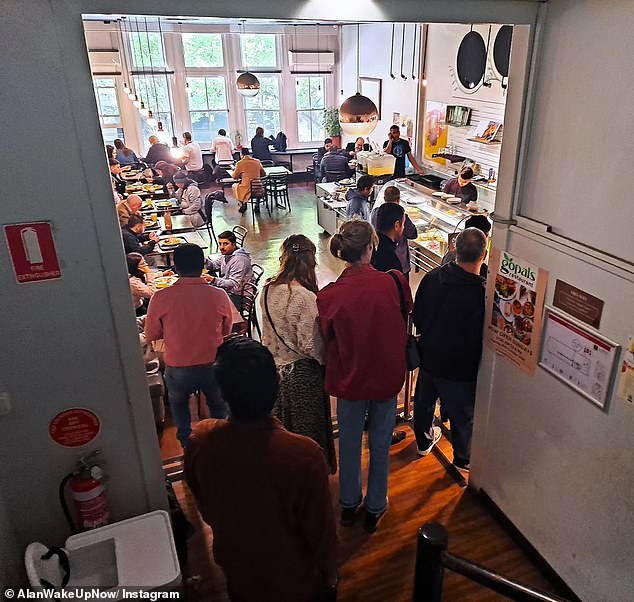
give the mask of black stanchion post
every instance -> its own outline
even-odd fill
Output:
[[[414,587],[413,602],[440,602],[442,597],[442,588],[444,568],[441,563],[441,553],[447,549],[448,543],[448,534],[446,529],[438,523],[427,523],[418,531]]]

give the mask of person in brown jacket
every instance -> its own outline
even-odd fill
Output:
[[[140,211],[143,202],[140,196],[131,193],[128,198],[117,205],[117,213],[120,227],[127,226],[129,218],[133,215],[140,217],[142,217]]]
[[[251,182],[265,176],[266,174],[260,161],[250,156],[250,149],[243,147],[241,150],[242,158],[237,164],[232,176],[235,179],[240,179],[239,183],[233,184],[232,188],[234,195],[241,205],[239,209],[240,213],[244,213],[247,209],[247,203],[251,194]]]
[[[336,587],[336,528],[328,481],[328,470],[323,452],[317,443],[306,437],[288,432],[271,414],[278,391],[277,373],[272,353],[258,341],[236,336],[219,347],[215,367],[217,381],[230,410],[230,420],[204,420],[196,426],[185,449],[184,472],[202,517],[212,527],[214,557],[225,573],[230,599],[234,602],[311,602],[328,594],[333,595]]]

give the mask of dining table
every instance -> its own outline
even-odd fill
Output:
[[[160,243],[170,238],[177,238],[181,239],[181,244],[195,244],[205,251],[209,246],[200,234],[195,230],[193,231],[176,233],[172,232],[165,234],[161,234],[152,252],[148,256],[160,257],[164,259],[167,267],[171,267],[172,263],[172,255],[174,251],[179,246],[173,246],[165,247]]]

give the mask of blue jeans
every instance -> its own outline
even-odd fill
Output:
[[[476,381],[453,381],[428,374],[421,368],[418,374],[414,401],[414,430],[418,448],[422,450],[426,449],[432,444],[433,438],[432,431],[436,401],[440,397],[442,414],[449,417],[450,423],[454,463],[465,466],[469,464],[476,390]]]
[[[384,511],[387,505],[387,487],[390,446],[395,423],[396,397],[383,401],[350,401],[342,399],[337,399],[337,414],[339,430],[339,472],[340,502],[342,507],[347,508],[354,507],[360,504],[363,498],[361,468],[361,452],[365,417],[367,410],[369,424],[368,433],[370,456],[367,491],[365,499],[365,507],[368,512],[379,514]]]
[[[201,391],[205,396],[211,417],[223,419],[227,416],[226,405],[222,399],[215,379],[213,363],[193,366],[183,367],[165,366],[165,379],[169,397],[170,410],[177,427],[177,437],[184,449],[191,433],[191,417],[189,407],[189,396],[197,391]]]

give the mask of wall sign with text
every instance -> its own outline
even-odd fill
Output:
[[[595,328],[599,329],[604,303],[604,301],[561,280],[556,280],[555,290],[553,300],[553,305],[585,323]]]
[[[14,272],[18,283],[22,284],[48,280],[58,279],[62,276],[50,222],[29,223],[5,225],[4,229]]]

